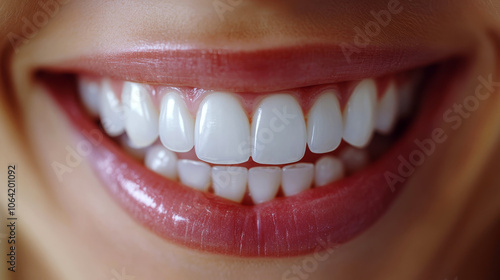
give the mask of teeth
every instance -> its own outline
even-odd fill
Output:
[[[401,86],[396,86],[395,80],[391,80],[381,98],[377,99],[377,86],[374,79],[366,79],[357,83],[342,112],[339,100],[340,92],[329,88],[322,91],[311,107],[306,117],[293,93],[258,95],[245,100],[245,105],[260,101],[251,118],[251,124],[237,94],[221,92],[209,92],[201,102],[195,118],[190,112],[191,106],[198,104],[198,94],[192,96],[187,93],[186,97],[177,89],[158,87],[124,81],[121,96],[117,90],[118,86],[109,79],[103,79],[100,83],[90,77],[82,77],[78,84],[81,101],[91,116],[99,113],[104,130],[122,144],[123,149],[136,158],[144,161],[145,166],[154,172],[172,180],[178,180],[186,186],[205,192],[213,190],[214,194],[238,203],[246,199],[247,185],[249,196],[256,205],[274,199],[277,195],[292,196],[310,188],[325,186],[367,166],[374,155],[377,140],[386,138],[378,137],[371,141],[375,131],[387,135],[393,130],[398,118],[408,113],[411,109],[416,78]],[[307,146],[311,153],[324,154],[314,163],[297,162],[304,158]],[[229,165],[248,162],[251,156],[253,163],[284,166],[261,166],[250,168]],[[326,154],[339,149],[343,139],[349,145],[336,152],[336,157]],[[161,96],[159,113],[154,103]],[[195,154],[199,161],[178,158],[195,158]],[[370,142],[370,155],[367,147]],[[189,153],[184,155],[175,153]]]
[[[363,147],[368,144],[373,134],[375,124],[377,100],[377,90],[375,82],[373,79],[366,79],[359,83],[354,90],[350,98],[344,111],[344,118],[345,124],[343,137],[346,142],[356,147]]]
[[[397,113],[398,104],[395,82],[391,82],[381,100],[379,101],[377,111],[376,130],[384,134],[387,134],[391,132],[396,122],[398,111]]]
[[[194,142],[194,120],[187,108],[185,103],[178,94],[174,92],[169,92],[162,99],[161,106],[161,110],[159,122],[159,133],[162,144],[170,150],[176,152],[188,152],[193,148]]]
[[[158,138],[158,114],[150,97],[150,94],[146,86],[137,83],[125,82],[123,87],[122,98],[122,102],[124,107],[125,123],[125,129],[132,142],[138,147],[145,147],[151,145]]]
[[[369,156],[367,152],[367,151],[355,148],[349,147],[342,151],[343,152],[339,155],[342,161],[347,172],[355,172],[360,170],[367,166],[369,162]]]
[[[328,156],[324,156],[316,162],[315,167],[315,186],[323,186],[343,178],[345,173],[344,169],[344,165],[341,160],[334,157]]]
[[[123,133],[125,128],[124,119],[124,115],[123,108],[112,87],[109,79],[104,79],[102,83],[102,94],[101,94],[99,111],[102,125],[107,134],[111,136],[117,136]]]
[[[185,185],[192,188],[202,191],[207,191],[210,185],[211,167],[207,164],[203,162],[190,160],[179,160],[177,168],[179,177],[181,182]]]
[[[266,98],[261,102],[253,117],[252,124],[252,157],[255,162],[262,164],[283,164],[295,162],[299,160],[304,156],[306,145],[307,136],[305,123],[302,110],[298,103],[292,96],[285,94],[277,94]]]
[[[79,81],[78,85],[79,87],[79,92],[80,98],[85,108],[92,117],[96,117],[99,116],[100,98],[101,91],[99,83],[97,80],[83,77]]]
[[[246,189],[248,174],[248,169],[241,167],[220,166],[216,166],[212,168],[212,181],[215,194],[217,195],[236,202],[241,202],[244,196]]]
[[[335,150],[340,145],[343,134],[343,127],[341,109],[337,98],[333,92],[327,92],[320,96],[315,102],[308,114],[307,128],[308,130],[308,146],[312,153],[326,153]]]
[[[254,203],[257,204],[265,202],[273,199],[276,195],[279,189],[281,182],[282,173],[281,168],[277,167],[254,167],[249,170],[248,181],[248,186],[250,195]]]
[[[313,182],[314,174],[314,165],[310,163],[299,163],[297,164],[290,165],[283,167],[282,172],[282,186],[283,192],[285,196],[291,196],[299,193],[305,190],[310,188]]]
[[[216,164],[236,164],[248,161],[250,154],[248,150],[241,147],[250,141],[250,131],[248,118],[238,100],[230,94],[226,93],[212,93],[204,99],[197,113],[195,127],[195,151],[199,159]]]
[[[172,152],[160,145],[155,145],[147,150],[145,157],[145,163],[146,167],[155,172],[165,177],[173,180],[177,180],[177,158],[176,153]]]

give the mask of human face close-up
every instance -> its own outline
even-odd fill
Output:
[[[0,250],[2,257],[1,279],[423,279],[497,279],[500,275],[500,186],[497,172],[500,161],[500,2],[483,0],[449,1],[402,0],[352,1],[255,0],[113,1],[79,0],[3,1],[0,5],[0,74],[0,118],[2,171]]]

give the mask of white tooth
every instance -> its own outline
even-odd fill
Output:
[[[375,124],[377,100],[377,90],[375,82],[373,79],[365,79],[358,84],[354,90],[350,98],[344,111],[344,119],[345,123],[344,128],[344,133],[343,137],[346,142],[357,147],[363,147],[368,144],[373,134]]]
[[[204,161],[217,164],[236,164],[248,161],[250,154],[248,149],[244,149],[245,144],[249,143],[250,135],[249,121],[247,116],[238,100],[232,95],[228,93],[212,93],[207,96],[201,104],[196,116],[195,131],[194,135],[195,141],[195,149],[197,157]]]
[[[350,147],[348,147],[340,153],[340,158],[344,164],[346,171],[351,172],[359,171],[360,170],[367,166],[369,162],[369,156],[367,152],[367,151]]]
[[[217,195],[236,202],[241,202],[245,194],[248,176],[248,169],[243,167],[220,166],[216,166],[212,168],[212,184],[215,194]]]
[[[344,177],[345,172],[344,165],[341,160],[331,156],[324,156],[316,162],[315,167],[315,186],[323,186],[338,180]]]
[[[388,87],[384,95],[381,99],[378,104],[376,125],[375,126],[377,131],[382,133],[387,134],[391,132],[396,122],[398,113],[397,110],[398,106],[398,102],[397,98],[395,82],[391,82]]]
[[[253,117],[252,124],[252,159],[256,162],[262,164],[283,164],[295,162],[299,160],[304,156],[307,138],[306,127],[302,110],[295,98],[287,94],[276,94],[268,97],[263,100],[258,107]]]
[[[207,191],[210,185],[211,167],[207,164],[203,162],[190,160],[179,160],[177,168],[180,181],[185,185],[192,188],[203,191]]]
[[[175,153],[170,151],[164,147],[160,145],[155,145],[147,149],[145,160],[145,165],[151,170],[165,177],[173,180],[177,180],[177,157]]]
[[[187,108],[185,103],[176,92],[169,92],[162,98],[159,125],[159,133],[162,144],[170,150],[176,152],[188,152],[193,148],[194,142],[194,120]]]
[[[100,100],[100,105],[99,109],[101,121],[104,129],[109,136],[117,136],[123,133],[125,128],[124,115],[123,108],[112,87],[110,79],[104,79],[102,83],[102,88]]]
[[[276,195],[279,189],[281,183],[281,179],[282,173],[281,168],[277,167],[254,167],[249,170],[248,185],[250,195],[254,203],[257,204],[265,202],[273,199]]]
[[[141,148],[137,147],[132,143],[130,139],[126,134],[121,134],[118,139],[121,144],[123,149],[128,153],[126,154],[132,155],[134,158],[142,160],[145,157],[147,148]]]
[[[129,82],[125,82],[123,86],[122,99],[122,103],[124,108],[125,124],[125,129],[133,144],[138,147],[145,147],[150,145],[158,138],[158,114],[152,101],[147,87],[137,83]]]
[[[305,190],[310,188],[313,182],[314,174],[314,165],[310,163],[299,163],[297,164],[290,165],[283,167],[282,174],[282,186],[283,192],[285,196],[291,196],[299,193]]]
[[[87,77],[80,77],[78,82],[79,92],[80,98],[85,108],[92,117],[96,117],[99,116],[100,99],[101,91],[99,83],[96,79],[92,79]]]
[[[315,102],[308,114],[307,122],[308,138],[308,146],[312,153],[326,153],[334,150],[338,147],[342,140],[343,132],[343,123],[341,111],[338,99],[333,91],[329,91],[329,92],[322,94]]]

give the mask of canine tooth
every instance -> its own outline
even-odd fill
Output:
[[[245,143],[249,143],[250,135],[250,128],[248,118],[241,105],[235,97],[228,93],[219,92],[210,94],[203,100],[197,113],[194,133],[196,154],[201,160],[217,164],[236,164],[245,162],[249,159],[250,153],[248,149],[243,149]]]
[[[212,184],[215,194],[217,195],[236,202],[241,202],[244,196],[246,190],[248,175],[248,169],[243,167],[221,166],[214,166],[212,169]]]
[[[101,90],[99,82],[95,79],[84,77],[80,77],[78,81],[79,92],[80,98],[85,108],[92,117],[96,117],[99,116],[100,98]]]
[[[282,186],[283,192],[285,196],[291,196],[299,193],[311,187],[313,182],[314,174],[314,165],[310,163],[300,163],[296,164],[290,165],[283,167],[282,172]]]
[[[203,191],[207,191],[210,185],[211,167],[207,164],[203,162],[190,160],[179,160],[177,164],[178,175],[181,182],[185,185],[192,188]]]
[[[281,168],[277,167],[254,167],[249,170],[248,181],[248,186],[250,195],[254,203],[257,204],[265,202],[273,199],[276,195],[279,189],[281,182],[282,173]]]
[[[345,170],[348,172],[353,172],[358,171],[362,169],[369,164],[369,156],[367,151],[355,148],[349,147],[348,147],[340,154],[340,158],[344,164]]]
[[[127,153],[128,154],[137,159],[143,160],[145,157],[147,148],[141,148],[137,147],[132,143],[130,139],[126,134],[121,134],[118,139],[122,147]]]
[[[138,147],[145,147],[150,145],[158,138],[158,114],[152,101],[147,87],[137,83],[129,82],[125,82],[123,87],[122,98],[122,103],[124,108],[125,122],[125,129],[132,142]]]
[[[391,82],[388,87],[385,93],[378,103],[376,124],[375,127],[377,131],[382,133],[387,134],[391,132],[396,122],[398,113],[397,111],[398,107],[398,103],[395,83]]]
[[[170,151],[161,145],[155,145],[147,149],[145,157],[145,164],[147,168],[165,177],[173,180],[177,180],[177,157],[175,153]]]
[[[112,87],[110,79],[104,79],[102,82],[102,92],[100,100],[100,105],[99,109],[101,121],[104,129],[109,136],[117,136],[123,133],[125,128],[124,115],[123,108]]]
[[[343,137],[346,142],[356,147],[363,147],[368,144],[373,134],[375,124],[377,100],[377,90],[375,82],[373,79],[365,79],[358,84],[354,90],[350,98],[344,111],[344,119],[345,123],[344,128],[344,133]]]
[[[315,102],[308,114],[307,122],[308,138],[308,146],[312,153],[326,153],[334,150],[338,147],[342,140],[343,132],[343,122],[342,115],[338,99],[332,90],[321,95]]]
[[[173,92],[169,92],[162,98],[159,122],[159,133],[162,144],[170,150],[176,152],[188,152],[193,148],[194,142],[194,120],[187,108],[185,103],[177,93]]]
[[[295,162],[299,160],[304,156],[307,138],[306,127],[302,110],[294,97],[286,94],[276,94],[266,98],[261,102],[253,116],[252,125],[252,157],[255,162],[262,164],[283,164]]]
[[[345,172],[344,165],[341,160],[331,156],[324,156],[317,161],[315,165],[315,186],[323,186],[333,182],[340,179],[344,177]]]

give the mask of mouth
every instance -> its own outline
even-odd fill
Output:
[[[442,117],[441,110],[467,71],[467,57],[445,55],[423,56],[422,52],[409,52],[405,62],[395,63],[395,53],[363,57],[349,65],[338,57],[340,52],[322,47],[320,52],[312,48],[251,52],[183,50],[172,52],[146,50],[80,59],[35,70],[36,79],[45,86],[67,116],[77,136],[87,144],[90,164],[112,197],[141,224],[170,242],[205,252],[244,257],[275,257],[296,256],[324,250],[346,242],[365,231],[383,215],[410,178],[412,174],[401,174],[401,164],[411,165],[412,170],[422,164],[410,156],[433,138],[433,125]]]

